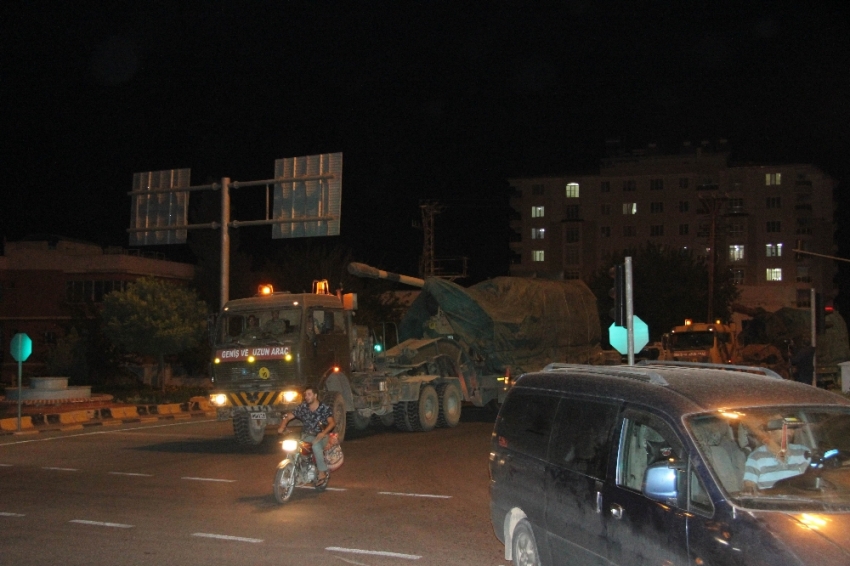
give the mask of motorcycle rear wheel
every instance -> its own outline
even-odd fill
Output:
[[[282,468],[278,468],[273,485],[275,498],[281,504],[286,503],[291,497],[294,490],[296,472],[294,464],[290,462]]]

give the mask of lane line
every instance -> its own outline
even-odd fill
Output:
[[[13,467],[13,465],[11,464],[0,463],[0,467]]]
[[[70,523],[82,524],[87,525],[108,527],[115,528],[133,528],[135,525],[124,524],[118,523],[104,522],[85,520],[71,520]]]
[[[199,481],[219,482],[228,483],[232,483],[238,480],[226,479],[213,478],[193,477],[180,477],[184,480]]]
[[[326,487],[324,491],[332,491],[343,492],[348,490],[345,488]],[[299,485],[301,486],[296,486],[297,488],[302,489],[309,489],[311,490],[316,489],[312,486],[304,485]]]
[[[263,539],[259,539],[226,535],[215,534],[209,533],[194,533],[190,536],[198,537],[218,539],[223,540],[241,542],[256,543],[260,543],[264,542]]]
[[[153,475],[151,474],[140,473],[124,472],[118,472],[112,471],[108,474],[115,475],[127,476],[138,477],[153,477]]]
[[[325,547],[326,551],[351,553],[356,554],[371,555],[406,559],[413,560],[417,560],[421,558],[421,556],[384,551],[375,551],[358,549],[354,549],[338,547]]]
[[[405,496],[408,497],[432,498],[443,499],[449,499],[453,497],[446,495],[426,494],[408,493],[392,492],[377,492],[381,495]]]
[[[42,467],[43,470],[63,471],[76,472],[80,470],[78,469],[71,468],[57,467]]]
[[[5,443],[0,443],[0,448],[7,446],[12,446],[40,442],[47,442],[72,438],[97,435],[116,434],[123,434],[128,433],[128,428],[118,430],[104,430],[75,434],[34,439]],[[129,430],[134,431],[176,426],[180,426],[210,423],[216,421],[211,418],[207,420],[193,421],[183,421],[172,423],[156,425],[135,427]],[[209,437],[213,439],[219,437]],[[135,423],[125,423],[128,424],[137,424]]]
[[[22,514],[8,512],[0,512],[0,517],[23,517],[26,515]]]

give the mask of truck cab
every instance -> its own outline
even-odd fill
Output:
[[[686,318],[685,325],[676,326],[670,333],[664,334],[662,338],[662,347],[659,360],[729,364],[733,362],[737,345],[737,330],[735,324],[722,324],[719,320],[714,323],[695,323]]]

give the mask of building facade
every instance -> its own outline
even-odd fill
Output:
[[[194,276],[194,266],[165,260],[155,254],[117,248],[106,248],[93,244],[60,238],[51,238],[46,240],[36,239],[5,243],[4,254],[0,256],[0,342],[3,346],[1,382],[9,384],[17,380],[17,363],[9,354],[9,342],[17,332],[26,332],[33,341],[33,353],[24,365],[28,373],[41,373],[47,352],[64,333],[64,325],[71,320],[74,307],[88,303],[99,305],[105,295],[114,290],[123,290],[127,284],[139,278],[147,276],[188,284]]]
[[[730,267],[735,282],[740,286],[742,304],[773,310],[783,307],[809,307],[811,287],[821,290],[828,300],[835,296],[833,260],[793,252],[797,249],[832,256],[834,251],[833,189],[836,181],[811,164],[757,165],[730,165],[727,152],[684,146],[680,155],[658,154],[653,148],[603,159],[598,174],[509,179],[515,193],[511,200],[512,256],[511,275],[587,280],[595,271],[611,262],[612,255],[651,243],[678,249],[687,248],[704,257],[715,247],[718,268]]]

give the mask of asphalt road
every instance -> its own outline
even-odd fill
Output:
[[[283,454],[272,429],[262,445],[251,450],[236,446],[229,423],[210,420],[173,421],[0,438],[0,564],[126,565],[157,564],[240,564],[473,565],[490,566],[507,563],[489,522],[487,464],[493,415],[473,408],[456,428],[422,433],[403,433],[381,426],[344,442],[345,464],[333,475],[327,492],[298,489],[289,503],[279,506],[272,493],[272,479]]]

